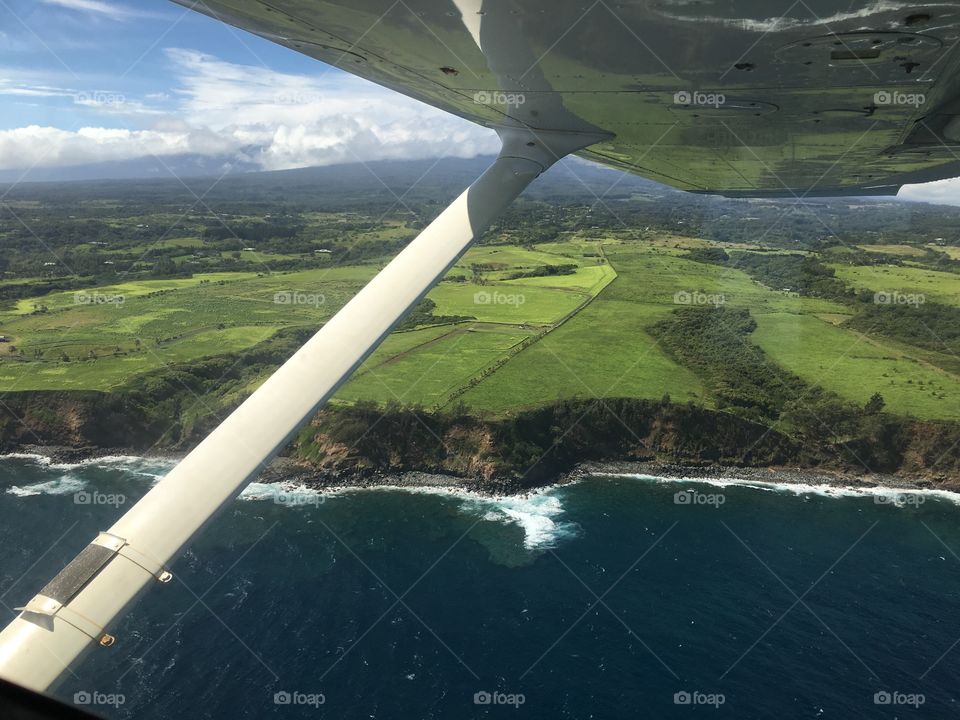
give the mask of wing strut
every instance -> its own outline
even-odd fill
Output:
[[[144,589],[172,578],[167,568],[205,525],[235,499],[370,354],[404,316],[453,265],[473,242],[537,176],[557,159],[605,138],[598,135],[537,131],[521,128],[500,128],[502,151],[492,166],[427,227],[316,334],[106,532],[102,533],[35,596],[0,634],[0,677],[35,690],[45,691],[88,649],[115,643],[108,630]]]

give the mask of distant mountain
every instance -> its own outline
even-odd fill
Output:
[[[206,204],[219,201],[300,202],[319,203],[331,210],[343,210],[368,201],[394,203],[398,206],[414,202],[445,203],[461,192],[493,162],[493,156],[415,160],[389,160],[263,172],[250,164],[236,159],[183,155],[159,159],[155,158],[55,169],[33,169],[23,179],[17,171],[0,171],[0,191],[6,198],[29,198],[56,202],[102,198],[154,202],[159,196],[191,206],[201,197]],[[798,206],[894,208],[923,205],[891,198],[786,199],[748,199],[734,200],[682,192],[647,179],[595,164],[572,156],[556,164],[524,192],[526,198],[596,204],[599,209],[613,210],[618,202],[641,199],[649,201],[668,199],[676,207],[699,207],[719,211],[723,208],[794,208]]]
[[[182,154],[160,158],[152,156],[127,160],[54,168],[32,168],[28,170],[0,170],[0,183],[85,181],[98,180],[162,179],[190,178],[210,176],[219,177],[225,173],[232,174],[256,171],[258,167],[253,164],[231,157],[214,157],[191,154]]]
[[[59,199],[108,197],[145,198],[160,191],[164,194],[183,193],[185,202],[193,195],[214,199],[226,197],[263,199],[272,195],[288,197],[322,190],[323,196],[331,199],[367,196],[393,197],[398,202],[415,198],[449,198],[463,190],[493,162],[493,157],[377,161],[276,171],[257,171],[249,166],[196,156],[112,163],[68,169],[32,171],[23,180],[14,172],[0,172],[0,188],[6,183],[7,197],[43,197]],[[576,158],[568,158],[555,165],[526,192],[528,197],[574,198],[588,200],[606,195],[604,199],[638,193],[655,196],[684,194],[652,181],[607,168]]]

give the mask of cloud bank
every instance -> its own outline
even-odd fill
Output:
[[[251,163],[265,171],[379,159],[415,159],[445,156],[469,157],[496,151],[498,143],[492,132],[368,82],[318,64],[316,75],[287,74],[261,67],[227,62],[211,55],[187,49],[167,49],[166,55],[175,79],[171,91],[142,98],[128,98],[116,92],[97,90],[82,91],[45,85],[17,85],[0,78],[0,96],[65,98],[75,106],[94,113],[101,122],[109,115],[113,126],[92,126],[70,129],[34,125],[0,131],[0,170],[74,166],[83,164],[189,153]],[[98,5],[90,0],[63,0],[63,2]]]
[[[164,51],[172,80],[170,90],[134,98],[111,91],[62,87],[35,74],[17,76],[7,68],[0,68],[0,95],[20,102],[47,99],[70,103],[66,117],[89,116],[103,124],[72,128],[33,125],[0,131],[0,171],[22,171],[35,168],[53,168],[178,155],[194,155],[222,160],[223,164],[274,170],[384,159],[420,159],[447,156],[467,158],[498,151],[499,144],[493,132],[320,63],[313,74],[282,73],[262,66],[229,62],[209,54],[189,49],[171,48]],[[960,178],[904,187],[899,196],[906,200],[960,205]],[[47,3],[102,14],[127,12],[118,6],[98,0],[42,0]]]

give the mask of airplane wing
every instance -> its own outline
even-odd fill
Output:
[[[960,38],[960,4],[945,2],[918,3],[887,0],[806,0],[777,3],[759,0],[652,0],[577,2],[562,0],[174,0],[181,4],[486,127],[516,124],[535,129],[609,133],[610,138],[577,153],[583,157],[690,191],[738,196],[804,196],[895,194],[901,185],[960,175],[960,77],[956,47]]]

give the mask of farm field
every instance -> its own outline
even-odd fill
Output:
[[[1,390],[85,389],[106,390],[139,375],[174,363],[249,349],[283,327],[318,327],[359,290],[374,268],[363,268],[361,273],[329,273],[321,270],[262,276],[250,273],[227,273],[195,276],[188,279],[134,281],[18,301],[12,308],[0,312],[0,327],[15,354],[0,361],[0,386]]]
[[[573,397],[637,397],[655,399],[667,394],[676,401],[691,401],[711,408],[714,401],[697,377],[666,356],[646,330],[679,307],[711,296],[729,307],[749,309],[759,325],[751,338],[786,372],[793,373],[812,384],[822,386],[855,403],[864,404],[874,392],[880,392],[890,408],[902,414],[925,418],[960,419],[960,378],[923,359],[935,353],[903,348],[886,338],[865,338],[853,331],[836,327],[850,316],[850,309],[830,300],[792,296],[763,287],[741,271],[693,262],[654,247],[637,248],[617,245],[606,252],[619,277],[595,301],[560,328],[551,333],[462,396],[465,403],[480,410],[502,413]],[[602,352],[589,352],[588,348],[602,348]]]
[[[928,299],[950,304],[960,307],[960,275],[953,273],[924,268],[895,266],[857,266],[831,265],[838,277],[852,287],[859,289],[870,289],[878,292],[923,295]]]
[[[209,273],[168,280],[137,280],[19,300],[0,311],[0,325],[12,353],[0,360],[0,391],[62,389],[111,389],[139,375],[176,363],[249,349],[284,327],[318,328],[374,275],[378,266],[369,264],[280,273]],[[436,315],[472,317],[478,327],[469,326],[414,354],[406,344],[419,345],[440,332],[436,327],[394,334],[368,362],[369,378],[344,387],[343,398],[433,403],[529,335],[558,322],[594,297],[616,274],[596,257],[570,275],[498,281],[504,270],[480,284],[444,281],[428,295],[436,304]],[[464,256],[460,268],[492,259],[511,272],[525,271],[543,264],[571,262],[554,253],[502,248],[479,248]],[[431,379],[411,391],[406,374],[427,360],[434,369]],[[392,358],[387,353],[410,353],[408,362],[391,362],[373,371],[374,365]]]
[[[819,385],[861,405],[876,392],[881,393],[888,406],[901,414],[925,418],[960,419],[960,378],[920,359],[918,353],[907,354],[897,350],[891,343],[839,327],[814,316],[785,313],[770,313],[757,315],[758,328],[754,333],[754,341],[776,362],[813,385]]]
[[[925,253],[922,248],[913,245],[895,244],[887,245],[859,245],[859,249],[869,252],[902,257],[923,257]]]
[[[955,260],[960,260],[960,247],[946,246],[935,244],[928,244],[925,246],[932,250],[942,253]]]
[[[856,310],[848,302],[772,289],[747,272],[744,262],[717,264],[697,260],[691,253],[712,248],[747,250],[750,256],[812,255],[665,233],[643,240],[613,231],[601,235],[568,232],[548,242],[523,245],[493,244],[472,248],[427,297],[435,323],[427,319],[393,333],[334,397],[335,404],[365,402],[449,409],[460,403],[482,415],[502,416],[564,400],[622,397],[672,401],[719,409],[718,399],[694,370],[678,361],[658,343],[650,329],[683,307],[724,307],[749,312],[757,327],[745,341],[757,345],[781,370],[860,406],[880,392],[890,413],[929,419],[960,420],[960,363],[931,350],[845,327]],[[35,390],[109,390],[168,366],[223,355],[239,356],[284,328],[318,329],[373,276],[384,260],[282,271],[220,271],[166,279],[138,279],[17,299],[0,306],[0,328],[7,346],[0,358],[0,392]],[[960,307],[960,275],[927,267],[845,264],[835,260],[828,266],[847,287],[865,290],[924,294],[932,301]],[[914,246],[868,246],[869,251],[914,258]],[[198,247],[192,238],[154,241],[176,250]],[[379,231],[386,239],[404,227],[396,222]],[[260,378],[231,392],[250,391]],[[29,280],[10,280],[0,285],[17,285]]]

